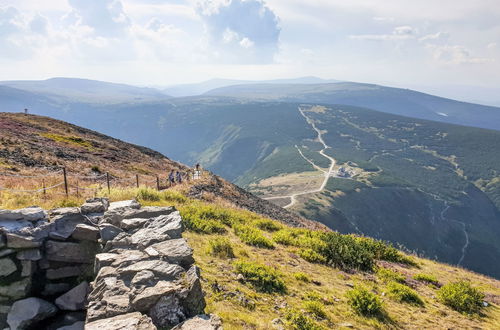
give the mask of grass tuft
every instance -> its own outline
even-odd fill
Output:
[[[416,305],[423,306],[424,304],[422,300],[418,295],[416,291],[405,285],[395,282],[390,282],[387,286],[387,292],[389,296],[397,301]]]
[[[468,314],[472,314],[479,313],[483,305],[484,293],[475,288],[467,281],[460,281],[449,283],[440,288],[437,294],[440,301],[445,305],[461,313]]]
[[[362,287],[357,287],[345,293],[349,304],[354,311],[359,314],[363,316],[369,316],[369,317],[382,315],[383,310],[383,306],[381,301],[379,297],[373,293]]]
[[[261,248],[274,249],[274,245],[271,240],[264,236],[263,232],[256,228],[252,227],[248,225],[236,225],[233,226],[235,234],[240,238],[242,242],[249,245],[259,247]]]
[[[232,246],[230,242],[227,238],[219,237],[214,238],[209,240],[208,254],[219,257],[220,258],[234,258],[235,256]]]
[[[238,261],[234,263],[234,265],[236,271],[244,276],[245,280],[251,283],[254,288],[258,291],[268,293],[286,293],[286,286],[281,274],[273,268],[260,264],[248,261]]]

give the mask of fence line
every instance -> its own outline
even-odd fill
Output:
[[[120,178],[110,176],[109,172],[96,176],[85,176],[67,173],[66,168],[60,170],[49,174],[32,176],[22,175],[17,175],[5,173],[0,173],[0,176],[35,179],[38,178],[44,178],[53,176],[62,175],[63,181],[48,187],[45,186],[45,180],[42,179],[42,187],[37,189],[17,189],[2,187],[0,187],[0,191],[7,191],[21,193],[38,193],[43,192],[44,195],[50,190],[54,189],[61,186],[64,186],[64,192],[52,192],[52,194],[63,195],[69,196],[71,188],[72,189],[76,190],[76,195],[79,196],[80,191],[86,191],[96,193],[106,185],[109,194],[111,190],[112,183],[119,186],[123,186],[123,184],[138,187],[142,185],[154,185],[158,191],[162,188],[160,176],[157,175],[153,178],[149,180],[143,179],[137,173],[134,178]],[[79,181],[76,181],[76,185],[73,183],[69,183],[69,179],[92,180],[94,181],[103,180],[103,182],[97,183],[99,187],[92,188],[79,186]],[[188,175],[187,181],[188,179],[196,180],[201,178],[201,171],[196,171],[192,172],[184,173],[183,177],[183,181],[186,180],[185,176]],[[168,179],[166,179],[166,186],[162,186],[168,188],[172,186],[172,185]]]

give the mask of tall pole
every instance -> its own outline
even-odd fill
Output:
[[[136,185],[138,189],[139,187],[139,176],[140,175],[136,174]]]
[[[157,189],[159,192],[160,188],[160,181],[158,175],[156,177]]]
[[[46,196],[46,189],[45,180],[42,180],[43,191],[44,199]]]
[[[66,196],[68,196],[69,195],[68,188],[67,178],[66,169],[64,166],[63,168],[64,184]]]

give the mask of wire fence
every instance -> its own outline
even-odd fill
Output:
[[[4,191],[8,192],[34,194],[41,193],[45,196],[49,194],[70,196],[75,195],[78,197],[91,194],[96,197],[100,190],[107,190],[110,194],[112,188],[132,188],[148,187],[160,190],[167,189],[184,181],[196,180],[201,178],[202,174],[200,170],[181,172],[177,176],[162,179],[159,175],[154,176],[137,174],[133,177],[121,177],[113,176],[108,172],[97,175],[93,175],[87,176],[74,173],[68,173],[65,167],[60,170],[50,173],[35,175],[25,175],[0,172],[0,192]],[[34,186],[29,189],[25,187],[27,185],[23,180],[30,180],[29,185]]]

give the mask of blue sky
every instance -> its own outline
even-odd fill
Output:
[[[313,75],[325,78],[378,83],[419,89],[445,95],[469,92],[469,99],[485,100],[498,94],[500,86],[500,3],[496,0],[348,0],[59,0],[0,0],[0,80],[21,79],[41,79],[57,76],[68,76],[144,85],[166,85],[204,80],[215,77],[239,79],[268,79]]]

